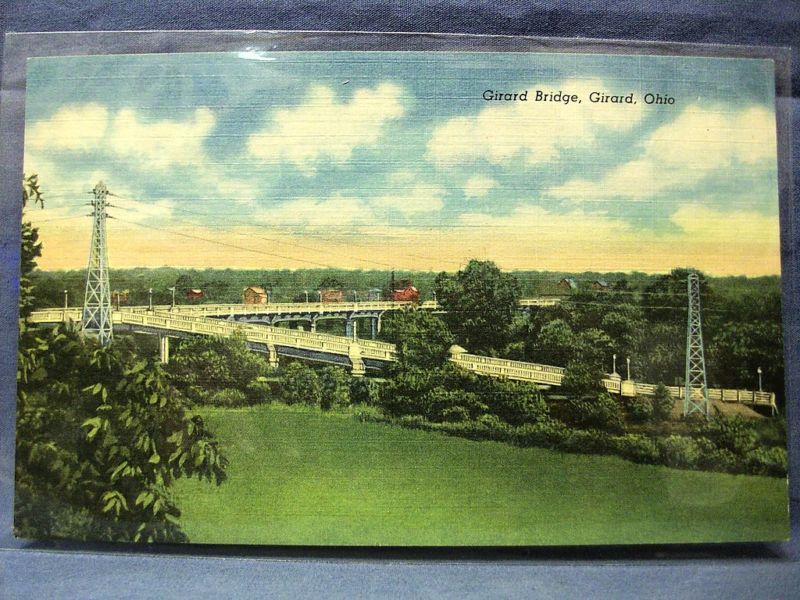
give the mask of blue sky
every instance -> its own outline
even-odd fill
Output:
[[[779,272],[773,65],[763,60],[521,53],[314,53],[245,51],[240,53],[97,56],[30,59],[28,66],[25,171],[39,173],[48,204],[36,217],[46,245],[43,268],[76,268],[85,265],[90,231],[85,193],[101,178],[115,194],[109,227],[112,266],[310,267],[454,269],[472,257],[494,260],[507,269],[623,270],[663,271],[689,264],[715,273],[760,274]],[[536,90],[578,95],[580,104],[534,102]],[[528,92],[528,102],[485,101],[484,91]],[[590,92],[633,96],[637,104],[591,103]],[[675,98],[674,105],[645,104],[647,92]]]

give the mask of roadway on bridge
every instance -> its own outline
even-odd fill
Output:
[[[346,357],[354,375],[363,375],[367,366],[396,361],[396,349],[394,344],[370,340],[283,328],[267,325],[257,325],[221,320],[208,313],[194,314],[190,311],[158,309],[151,311],[138,306],[112,311],[112,323],[147,332],[168,336],[172,334],[228,337],[236,334],[244,336],[248,343],[258,345],[270,354],[270,361],[275,364],[281,348],[292,348],[304,353],[291,356],[326,362],[325,357]],[[450,359],[453,363],[477,374],[528,382],[548,386],[560,386],[565,372],[564,368],[549,365],[474,355],[461,348],[453,347]],[[768,406],[774,411],[777,407],[774,393],[748,390],[709,388],[709,400]],[[615,373],[603,378],[602,383],[610,392],[628,397],[654,394],[656,385],[621,378]],[[47,309],[33,312],[29,320],[35,323],[53,323],[80,319],[80,309]],[[667,386],[674,398],[682,399],[684,391],[681,387]],[[372,304],[389,305],[399,310],[398,303],[367,303],[354,304],[365,306]],[[245,307],[241,310],[251,310],[250,305],[224,305],[228,307]],[[321,310],[328,310],[332,304],[323,304]],[[403,308],[408,308],[412,303],[404,303]]]

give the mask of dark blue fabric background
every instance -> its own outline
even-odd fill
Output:
[[[433,552],[363,550],[352,552],[198,547],[154,550],[74,545],[0,548],[0,598],[181,597],[306,597],[310,596],[539,597],[623,597],[786,598],[800,596],[799,523],[795,510],[793,542],[776,550],[763,547],[535,550]],[[429,0],[397,2],[375,2],[151,0],[28,0],[0,0],[0,27],[5,31],[134,30],[177,29],[246,29],[400,31],[498,34],[785,46],[792,48],[793,66],[791,112],[793,145],[794,199],[798,199],[800,139],[800,2],[767,2],[591,0],[503,2]],[[798,381],[800,315],[794,310],[785,315],[788,375]],[[792,474],[798,474],[800,420],[797,412],[790,414]],[[797,298],[800,275],[796,269],[784,273],[785,293]],[[798,484],[792,483],[792,509],[798,508]],[[787,244],[790,254],[800,247],[794,238]],[[13,332],[0,331],[0,340],[14,339]],[[0,511],[10,510],[10,504],[2,502]]]

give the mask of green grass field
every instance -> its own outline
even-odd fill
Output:
[[[776,540],[788,537],[787,487],[784,479],[674,470],[659,466],[637,465],[615,457],[566,454],[543,449],[522,449],[495,442],[477,442],[382,424],[356,422],[349,414],[325,414],[312,410],[277,405],[243,409],[208,409],[200,412],[222,443],[230,460],[229,479],[219,487],[196,481],[180,481],[176,488],[184,529],[193,543],[369,545],[499,545],[598,544]]]

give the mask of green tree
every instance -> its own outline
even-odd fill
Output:
[[[562,319],[556,319],[547,323],[541,328],[533,348],[533,361],[563,367],[575,358],[579,350],[579,342],[578,337],[567,322]]]
[[[661,422],[667,420],[671,417],[675,402],[669,390],[663,383],[659,383],[656,387],[652,401],[652,419],[657,422]]]
[[[319,376],[312,368],[299,362],[291,362],[284,370],[280,378],[282,399],[287,404],[304,404],[312,406],[320,406],[322,401],[322,389]]]
[[[576,360],[568,363],[561,385],[561,390],[565,395],[575,398],[591,399],[606,391],[602,383],[603,373],[596,365],[589,364],[582,360]]]
[[[264,358],[248,349],[244,335],[236,335],[227,338],[217,337],[196,336],[181,341],[173,355],[167,369],[175,385],[192,399],[201,402],[214,393],[223,389],[233,388],[243,390],[255,380],[266,375],[269,368]]]
[[[45,332],[27,322],[35,301],[29,278],[41,253],[37,231],[27,223],[22,225],[20,314],[15,479],[15,532],[22,537],[70,537],[114,541],[187,541],[178,521],[181,512],[170,494],[170,486],[177,477],[188,476],[221,483],[225,478],[226,460],[200,418],[187,415],[180,395],[173,390],[161,366],[149,360],[141,360],[113,345],[105,349],[82,337],[72,325],[62,325]],[[26,177],[23,186],[23,204],[43,202],[36,177]]]
[[[399,368],[412,367],[438,367],[444,364],[448,356],[448,349],[454,344],[454,337],[445,324],[438,316],[419,310],[399,311],[387,316],[384,320],[381,335],[386,341],[396,344]]]
[[[775,392],[782,392],[784,375],[782,327],[779,319],[765,322],[730,322],[720,326],[719,330],[708,345],[708,363],[713,366],[709,373],[719,385],[725,387],[758,389],[758,368],[762,368],[762,385],[764,389]]]
[[[491,261],[479,261],[474,259],[469,261],[468,265],[454,275],[440,273],[434,282],[438,300],[446,311],[444,319],[460,344],[472,352],[480,353],[491,352],[507,345],[509,332],[520,299],[520,284],[514,276],[503,272]]]
[[[319,380],[321,391],[321,409],[326,410],[335,407],[345,407],[350,405],[350,378],[345,370],[341,367],[327,366],[320,370],[319,376]]]

